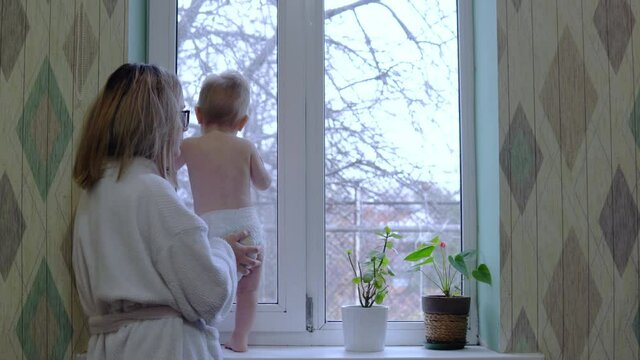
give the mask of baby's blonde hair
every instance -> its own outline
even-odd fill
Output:
[[[240,119],[247,115],[250,101],[250,90],[248,82],[239,72],[233,71],[226,71],[218,75],[211,75],[206,78],[203,83],[199,94],[198,105],[202,112],[205,124],[213,124],[228,127],[234,127]]]
[[[181,128],[179,118],[182,105],[182,92],[180,84],[175,75],[154,65],[138,64],[124,64],[113,72],[87,113],[73,171],[74,180],[83,188],[89,190],[102,178],[106,163],[111,160],[119,163],[118,180],[135,157],[143,157],[151,160],[156,164],[159,174],[175,184],[175,168],[173,158],[179,146],[179,139]]]

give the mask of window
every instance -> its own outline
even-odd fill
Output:
[[[249,111],[249,121],[239,136],[252,140],[259,151],[274,183],[277,183],[277,62],[276,26],[277,20],[277,7],[275,2],[241,1],[224,4],[213,1],[197,3],[179,0],[177,14],[177,75],[182,81],[186,106],[195,109],[202,80],[208,75],[230,69],[238,70],[249,80],[251,88],[251,101]],[[252,191],[252,199],[257,208],[263,226],[265,241],[264,257],[270,261],[265,262],[259,296],[259,303],[277,303],[277,194],[277,188],[273,186],[266,191]],[[178,173],[179,193],[188,204],[192,204],[187,168],[183,167]],[[200,132],[199,125],[193,123],[184,137],[194,136]]]
[[[401,254],[410,252],[419,241],[425,242],[438,233],[451,247],[460,248],[461,236],[457,40],[456,2],[451,1],[423,1],[397,0],[364,5],[355,1],[326,0],[324,21],[325,97],[325,212],[327,321],[340,321],[340,305],[356,303],[357,297],[350,279],[350,266],[344,260],[344,248],[353,248],[356,255],[367,255],[376,243],[374,233],[387,223],[406,237],[396,242],[396,248]],[[419,273],[410,273],[399,255],[391,255],[391,264],[397,273],[390,283],[389,318],[395,321],[421,321],[423,312],[414,303],[421,293],[434,293],[438,291],[429,283],[423,283]]]
[[[236,0],[232,2],[179,0],[167,0],[150,5],[149,61],[176,69],[185,89],[185,102],[193,109],[203,76],[233,68],[243,73],[253,85],[249,125],[242,135],[256,143],[278,184],[265,193],[256,193],[254,199],[260,208],[263,224],[268,234],[265,268],[254,343],[340,344],[340,306],[356,302],[344,251],[350,247],[360,254],[368,252],[373,232],[388,224],[407,238],[398,244],[400,253],[408,252],[417,243],[439,233],[451,247],[474,246],[475,217],[473,166],[472,85],[471,4],[446,0],[365,2],[350,0]],[[422,336],[420,296],[435,290],[417,274],[403,271],[402,253],[391,259],[397,274],[386,302],[390,307],[390,344],[416,343]],[[185,172],[180,174],[181,194],[189,203],[188,180]],[[188,135],[198,133],[194,123]],[[463,287],[467,294],[475,289]],[[224,324],[223,331],[233,324]]]

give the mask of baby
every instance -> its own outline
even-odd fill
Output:
[[[250,190],[252,185],[260,190],[265,190],[271,185],[271,179],[254,144],[245,139],[237,137],[237,132],[243,129],[248,120],[248,108],[250,100],[250,91],[248,83],[239,72],[228,71],[207,77],[202,86],[196,108],[196,117],[202,129],[203,136],[184,139],[181,148],[181,161],[187,165],[193,195],[195,212],[209,225],[209,236],[221,237],[240,230],[248,230],[251,236],[241,242],[246,245],[262,245],[262,232],[256,209],[252,207]],[[262,267],[258,267],[240,279],[237,291],[236,324],[231,340],[224,346],[234,351],[242,352],[247,351],[248,336],[254,321],[257,302],[257,293]]]

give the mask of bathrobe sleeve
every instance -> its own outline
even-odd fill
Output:
[[[237,287],[237,275],[235,258],[231,247],[222,239],[207,239],[207,228],[203,221],[183,205],[170,185],[166,182],[149,200],[149,213],[147,230],[154,266],[166,284],[175,300],[174,306],[180,311],[185,319],[192,321],[202,319],[209,324],[213,324],[222,319],[230,310]]]

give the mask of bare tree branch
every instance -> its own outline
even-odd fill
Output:
[[[345,5],[341,7],[327,10],[325,10],[325,19],[329,19],[344,12],[351,11],[357,8],[370,4],[375,3],[379,4],[381,0],[359,0],[351,4]]]
[[[353,187],[359,186],[365,196],[381,199],[407,198],[421,200],[435,198],[450,199],[460,194],[449,193],[426,179],[423,164],[400,158],[397,147],[386,140],[377,123],[402,116],[418,134],[438,129],[439,125],[425,109],[440,109],[452,101],[434,78],[444,74],[457,83],[455,64],[445,64],[434,55],[441,55],[456,40],[455,25],[449,32],[437,23],[453,17],[431,2],[407,2],[420,24],[398,8],[399,1],[357,0],[346,5],[326,10],[324,15],[327,27],[343,22],[350,24],[355,33],[325,33],[325,125],[326,157],[325,170],[328,202],[352,196]],[[277,132],[274,128],[277,116],[277,81],[276,58],[277,42],[275,16],[277,0],[225,1],[193,0],[189,7],[179,9],[178,39],[184,68],[205,74],[223,70],[222,66],[239,69],[252,83],[252,100],[251,119],[243,135],[255,142],[263,154],[265,166],[275,171],[277,167]],[[403,35],[397,41],[408,44],[404,49],[411,54],[410,60],[396,56],[373,36],[361,9],[378,6],[386,24],[397,24]],[[441,215],[426,206],[420,216],[422,221],[456,214]],[[196,96],[199,84],[190,83],[185,86],[187,96]],[[260,196],[275,200],[275,191]],[[246,8],[256,8],[248,14]],[[429,15],[424,9],[429,5]]]

